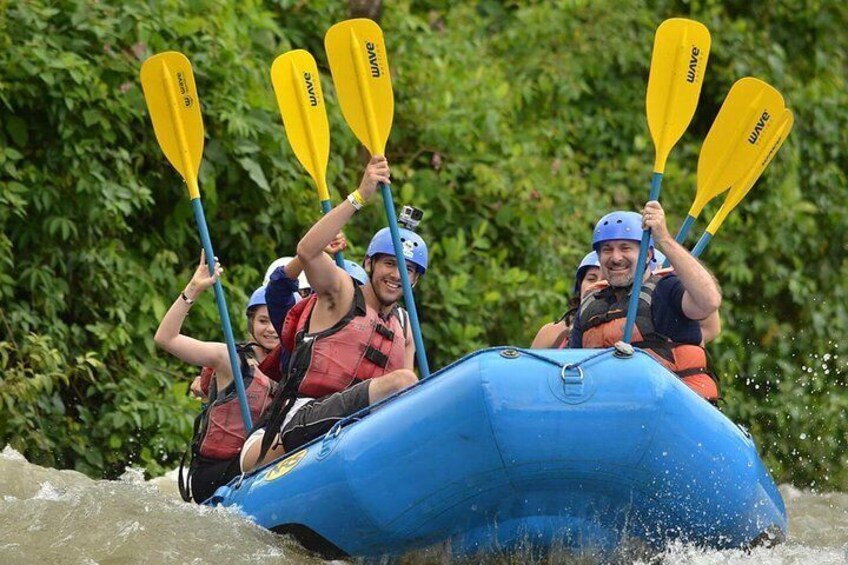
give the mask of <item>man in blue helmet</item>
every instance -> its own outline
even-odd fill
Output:
[[[663,209],[657,201],[650,201],[645,207],[641,215],[634,212],[612,212],[599,220],[593,234],[593,248],[598,253],[601,275],[610,285],[583,298],[571,334],[570,347],[581,348],[609,347],[622,339],[629,301],[637,265],[643,228],[651,228],[653,237],[650,245],[633,336],[633,344],[642,347],[704,398],[715,402],[719,396],[717,381],[708,366],[706,353],[702,346],[702,334],[699,322],[715,314],[721,303],[721,293],[717,283],[707,269],[672,237],[667,228]],[[650,267],[655,247],[665,254],[675,272],[663,277],[654,276]]]
[[[359,187],[348,199],[321,218],[300,241],[297,251],[314,294],[291,310],[285,321],[281,339],[294,350],[284,388],[258,432],[245,445],[243,468],[250,469],[259,461],[268,461],[293,450],[328,431],[336,422],[418,382],[413,370],[415,350],[406,314],[397,306],[403,294],[398,266],[388,227],[378,231],[369,244],[364,263],[367,281],[362,287],[344,270],[338,267],[323,250],[373,194],[380,182],[390,183],[388,163],[383,156],[375,156],[370,161]],[[422,238],[410,230],[400,229],[410,281],[414,284],[427,269],[428,251]]]

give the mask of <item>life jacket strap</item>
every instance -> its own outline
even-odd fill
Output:
[[[370,345],[369,345],[364,354],[365,358],[376,365],[381,368],[385,368],[389,361],[389,357],[377,349]],[[378,325],[377,327],[383,327]]]

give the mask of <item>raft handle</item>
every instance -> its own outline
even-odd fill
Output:
[[[584,380],[584,374],[582,369],[580,365],[575,365],[567,364],[562,367],[561,374],[561,378],[564,384],[582,384]],[[576,376],[567,377],[567,372],[575,370],[576,368]]]

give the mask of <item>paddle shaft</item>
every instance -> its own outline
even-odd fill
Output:
[[[696,220],[696,216],[688,215],[681,227],[678,233],[675,238],[677,242],[682,244],[685,240],[691,228]]]
[[[696,220],[696,216],[688,215],[675,238],[678,243],[683,244],[691,228]],[[661,268],[667,268],[671,265],[667,258]]]
[[[394,249],[403,290],[404,300],[410,319],[416,351],[416,355],[420,374],[422,379],[430,377],[430,371],[425,349],[413,293],[407,270],[405,257],[403,253],[404,249],[400,237],[399,228],[396,217],[396,213],[390,186],[384,183],[379,184],[383,199]]]
[[[644,229],[642,236],[638,261],[636,267],[628,309],[624,333],[624,342],[630,344],[632,337],[632,333],[636,317],[643,276],[645,271],[651,233],[651,229]],[[649,201],[658,200],[660,195],[663,174],[655,171],[653,174]]]
[[[700,238],[695,246],[691,251],[691,255],[697,258],[700,256],[711,240],[713,234],[711,234],[707,231],[705,231]]]
[[[333,207],[331,201],[328,199],[321,199],[320,202],[323,214],[325,215],[331,211]],[[334,255],[334,259],[337,266],[345,270],[345,265],[343,256],[342,252],[338,252]]]
[[[240,361],[236,349],[225,296],[220,280],[216,280],[214,284],[214,292],[218,309],[227,346],[229,359],[238,397],[243,422],[248,433],[252,428],[252,422],[240,367]],[[198,197],[191,200],[197,224],[208,265],[210,275],[214,274],[215,257],[201,201]]]

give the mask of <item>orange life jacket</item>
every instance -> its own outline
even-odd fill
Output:
[[[721,397],[718,380],[711,368],[706,350],[699,344],[675,342],[655,331],[652,314],[652,297],[661,276],[653,275],[641,287],[633,337],[633,345],[642,348],[702,397],[714,403]],[[606,348],[623,339],[630,296],[630,292],[618,297],[614,289],[607,285],[599,290],[588,294],[581,303],[579,313],[580,324],[582,331],[582,347],[587,348]]]
[[[283,332],[283,344],[288,343],[293,330],[295,345],[289,373],[289,379],[303,374],[298,390],[298,396],[317,398],[344,390],[357,382],[381,376],[404,367],[407,338],[400,308],[395,307],[385,318],[367,304],[359,285],[354,285],[354,299],[350,311],[332,327],[313,334],[309,334],[309,323],[317,298],[306,300],[293,327],[288,326],[295,321],[287,316]]]

